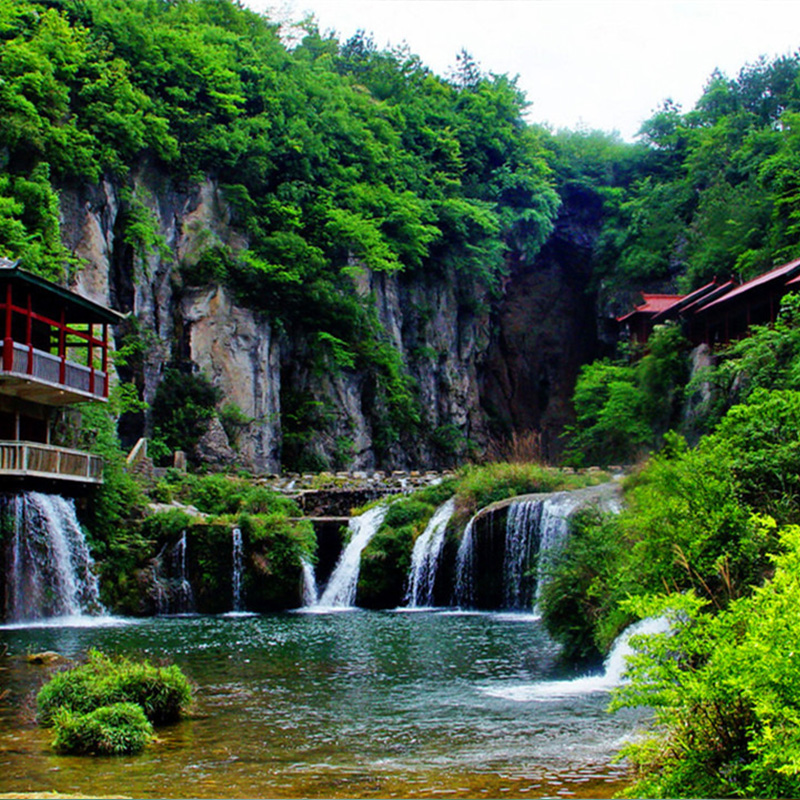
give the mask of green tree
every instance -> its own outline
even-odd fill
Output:
[[[670,632],[641,638],[642,650],[629,661],[630,681],[616,691],[613,707],[644,706],[655,708],[658,731],[625,747],[623,752],[634,763],[639,780],[625,793],[632,797],[730,796],[753,797],[794,797],[800,790],[800,739],[797,722],[800,706],[798,669],[793,656],[797,634],[797,605],[800,600],[800,529],[792,525],[780,532],[783,552],[774,557],[775,576],[750,596],[736,601],[721,613],[714,614],[705,602],[692,593],[657,597],[631,603],[640,615],[665,615],[670,623]],[[773,530],[774,521],[763,519],[756,523]]]

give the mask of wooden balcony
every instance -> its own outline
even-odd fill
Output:
[[[107,372],[79,364],[53,354],[44,352],[31,346],[8,340],[0,341],[0,392],[26,400],[53,405],[60,405],[90,401],[104,401],[107,397]],[[11,349],[10,357],[6,357],[5,349],[10,343]]]
[[[102,458],[85,452],[32,442],[20,441],[0,441],[0,477],[15,478],[26,478],[78,482],[88,484],[102,484],[103,462]]]

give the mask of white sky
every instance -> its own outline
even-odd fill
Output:
[[[272,18],[315,16],[322,32],[333,30],[343,42],[360,28],[373,35],[378,47],[407,43],[436,74],[444,75],[455,63],[455,56],[463,48],[472,54],[484,71],[519,76],[519,85],[533,104],[528,116],[531,121],[547,123],[553,127],[585,127],[617,132],[630,141],[642,123],[669,97],[688,109],[693,106],[715,66],[734,78],[745,63],[754,61],[762,54],[770,58],[795,52],[800,46],[800,2],[796,0],[698,0],[691,2],[669,0],[402,0],[244,0],[254,11],[272,10]]]

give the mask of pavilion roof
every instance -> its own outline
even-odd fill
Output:
[[[81,296],[53,282],[20,268],[18,262],[0,257],[0,281],[7,280],[24,285],[37,291],[47,305],[63,307],[66,312],[66,323],[102,323],[115,324],[120,322],[126,317],[120,313]]]
[[[653,321],[657,321],[661,318],[673,317],[677,313],[682,312],[707,298],[714,293],[715,290],[719,288],[715,279],[690,293],[682,296],[662,310],[656,313]],[[733,285],[731,281],[729,285]]]
[[[641,292],[642,297],[644,302],[636,307],[629,313],[617,318],[618,322],[623,322],[634,316],[642,314],[649,316],[661,313],[669,309],[684,298],[684,295],[661,294],[657,294]]]
[[[791,282],[789,278],[796,278],[800,268],[800,260],[796,260],[773,269],[750,280],[714,299],[698,308],[696,313],[703,313],[712,308],[717,308],[751,292],[777,282],[787,285]]]

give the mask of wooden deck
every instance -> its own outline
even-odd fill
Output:
[[[103,464],[102,458],[85,452],[25,441],[0,441],[0,477],[53,479],[95,484],[102,484]]]

